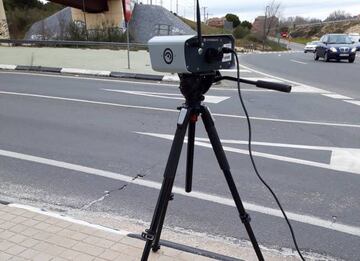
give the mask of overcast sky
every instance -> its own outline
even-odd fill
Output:
[[[321,19],[325,19],[330,13],[336,10],[343,10],[353,15],[360,15],[360,0],[287,0],[285,1],[278,1],[282,4],[281,12],[283,17],[294,16],[312,17]],[[236,13],[240,18],[240,20],[246,20],[253,21],[255,17],[264,13],[266,6],[270,1],[262,0],[230,0],[226,1],[216,0],[200,0],[200,5],[203,7],[207,7],[206,11],[209,15],[209,17],[222,16],[228,13]],[[193,9],[194,5],[194,0],[152,0],[153,4],[158,4],[163,3],[164,7],[171,10],[176,11],[176,3],[178,2],[179,15],[193,19],[194,13]],[[145,4],[150,2],[150,0],[138,0]],[[45,0],[40,1],[46,2]]]

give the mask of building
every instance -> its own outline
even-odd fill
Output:
[[[93,30],[101,30],[103,27],[123,30],[125,26],[125,17],[129,18],[133,7],[135,3],[135,0],[69,0],[51,0],[49,1],[64,5],[65,8],[51,16],[43,20],[37,22],[32,25],[26,34],[25,39],[32,40],[63,39],[69,24],[74,23],[80,26],[84,26],[89,33]]]
[[[264,34],[264,28],[265,20],[265,16],[258,16],[253,23],[251,31],[256,34]],[[279,19],[277,17],[273,16],[271,17],[266,17],[266,30],[268,30],[270,31],[270,35],[275,35],[279,23]]]
[[[78,0],[49,0],[52,2],[62,4],[71,8],[71,20],[75,22],[79,22],[86,23],[86,28],[89,30],[101,28],[104,25],[111,25],[114,27],[123,27],[124,14],[123,5],[124,0],[88,0],[84,1]]]
[[[7,21],[5,13],[4,5],[3,4],[3,0],[0,0],[0,39],[8,39],[9,37],[9,33]]]
[[[207,20],[207,25],[210,26],[214,27],[223,28],[224,26],[225,21],[225,17],[220,18],[216,17],[215,18],[211,18]]]

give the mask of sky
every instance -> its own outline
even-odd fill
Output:
[[[321,19],[325,19],[330,13],[336,10],[343,10],[353,15],[360,15],[360,0],[287,0],[285,1],[279,1],[282,7],[281,10],[282,16],[286,17],[299,15],[305,17],[313,17]],[[240,20],[246,20],[253,21],[256,16],[264,14],[266,6],[271,1],[261,0],[230,0],[226,1],[216,0],[200,0],[200,4],[202,7],[206,7],[206,13],[209,13],[209,17],[216,17],[223,16],[228,13],[236,13],[240,18]],[[194,13],[193,9],[194,5],[194,0],[152,0],[153,3],[159,4],[162,2],[169,10],[172,2],[172,10],[176,12],[176,3],[178,2],[179,15],[185,16],[193,19]],[[143,4],[151,1],[149,0],[142,0]]]
[[[285,1],[277,1],[281,3],[281,15],[284,17],[295,16],[299,16],[324,19],[332,12],[336,10],[343,10],[352,15],[360,15],[360,0],[287,0]],[[265,11],[266,6],[272,0],[230,0],[226,1],[216,0],[200,0],[200,7],[206,7],[205,13],[208,13],[208,17],[221,17],[228,13],[233,13],[238,15],[241,20],[247,20],[252,22],[258,15],[263,15]],[[161,4],[168,9],[176,12],[176,3],[178,3],[179,15],[192,19],[194,18],[194,0],[152,0],[153,4]],[[151,0],[138,0],[145,4],[150,2]],[[42,2],[46,2],[45,0],[41,0]]]

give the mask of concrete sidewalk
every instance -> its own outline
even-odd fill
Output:
[[[74,48],[60,48],[38,47],[12,47],[0,46],[0,64],[6,64],[32,66],[71,68],[94,70],[111,71],[137,73],[156,75],[164,75],[164,73],[152,71],[150,57],[147,51],[130,51],[130,69],[128,69],[127,50],[88,49]]]
[[[0,260],[31,260],[40,261],[51,260],[55,261],[68,260],[84,261],[91,260],[97,261],[116,260],[126,261],[129,260],[140,260],[145,242],[144,241],[128,237],[127,232],[114,230],[107,228],[45,212],[38,211],[21,205],[6,205],[0,204]],[[150,253],[149,260],[192,260],[196,261],[215,260],[209,258],[180,251],[162,246],[160,250],[156,253]]]

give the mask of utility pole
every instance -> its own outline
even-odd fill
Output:
[[[88,41],[88,34],[87,27],[86,12],[85,4],[85,0],[82,1],[83,5],[83,10],[84,20],[85,28],[86,38]]]
[[[270,7],[271,6],[266,6],[265,16],[264,21],[264,26],[263,41],[263,51],[265,48],[266,34],[267,20],[267,16],[269,11],[268,11]]]
[[[203,11],[204,19],[204,23],[206,23],[206,11],[207,7],[202,7]]]
[[[194,0],[194,21],[195,23],[197,19],[196,18],[196,2],[197,4],[196,0]]]
[[[178,9],[178,0],[176,0],[176,13],[177,15],[179,10]]]

